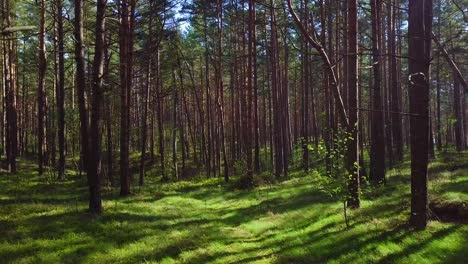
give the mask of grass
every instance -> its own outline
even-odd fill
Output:
[[[133,189],[134,194],[126,198],[118,198],[118,189],[105,187],[103,191],[104,213],[100,216],[92,216],[86,213],[87,203],[87,191],[85,177],[81,177],[73,171],[68,171],[66,180],[62,182],[47,181],[37,175],[31,161],[21,160],[20,165],[21,171],[15,175],[1,173],[0,179],[0,262],[7,263],[292,263],[468,263],[468,225],[431,221],[425,231],[412,231],[406,224],[409,213],[410,193],[409,163],[404,163],[399,168],[388,171],[388,186],[367,190],[364,195],[361,209],[349,212],[351,228],[345,229],[341,203],[320,190],[319,177],[314,173],[308,175],[298,172],[292,173],[297,176],[274,185],[262,186],[251,191],[234,190],[223,184],[220,178],[160,184],[159,178],[149,173],[145,187]],[[466,153],[441,156],[430,165],[430,197],[468,201],[468,161]]]

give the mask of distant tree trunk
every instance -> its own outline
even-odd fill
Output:
[[[382,76],[381,84],[383,97],[384,115],[384,135],[385,139],[384,141],[386,152],[386,158],[387,158],[389,167],[392,167],[394,165],[392,133],[392,127],[391,108],[392,104],[390,87],[390,83],[388,71],[390,71],[391,60],[390,56],[384,56],[386,57],[381,59],[381,78]],[[381,51],[386,51],[389,53],[388,41],[385,40],[389,37],[387,33],[391,23],[388,9],[391,5],[387,5],[387,12],[382,12],[380,16],[383,24],[380,30],[380,44]]]
[[[251,26],[252,33],[251,31],[252,43],[252,54],[253,88],[253,111],[252,115],[253,121],[254,145],[254,160],[253,162],[254,172],[257,173],[260,171],[260,150],[259,135],[258,104],[258,87],[257,64],[257,47],[256,20],[256,14],[255,1],[253,1],[252,6],[253,11],[252,12],[252,19],[253,21]]]
[[[462,100],[464,100],[463,93],[463,92],[460,88],[460,79],[455,74],[454,79],[454,112],[456,120],[454,125],[455,135],[455,143],[456,149],[457,151],[461,151],[465,149],[465,144],[464,125],[463,112],[464,110]]]
[[[288,165],[291,152],[290,137],[289,103],[288,96],[289,87],[287,69],[288,69],[289,51],[287,45],[287,34],[283,35],[283,46],[280,46],[280,43],[278,39],[276,14],[274,12],[272,19],[274,30],[272,29],[273,41],[272,39],[274,49],[272,53],[274,61],[275,70],[273,73],[276,79],[277,93],[276,92],[278,106],[273,110],[277,116],[277,120],[279,133],[278,144],[278,154],[281,161],[279,162],[280,170],[283,174],[283,177],[288,177]],[[282,61],[281,54],[280,48],[284,48],[284,57]]]
[[[156,80],[156,100],[157,108],[156,110],[158,131],[159,137],[158,135],[160,161],[162,178],[162,182],[166,182],[170,179],[167,176],[165,168],[164,144],[163,111],[162,83],[161,69],[160,64],[160,48],[157,44],[156,51],[156,75],[157,73]]]
[[[229,166],[227,158],[226,148],[225,131],[225,124],[224,101],[224,90],[223,79],[222,58],[223,52],[222,48],[223,42],[223,7],[222,5],[223,1],[218,0],[217,8],[218,18],[218,54],[217,78],[217,92],[218,96],[217,100],[217,104],[219,112],[219,119],[218,121],[220,125],[221,149],[223,161],[224,173],[224,179],[227,183],[229,179]],[[258,137],[256,143],[258,143]],[[258,136],[258,133],[255,135]]]
[[[112,116],[111,105],[112,104],[108,103],[106,109],[107,113],[106,114],[106,134],[107,140],[106,138],[107,146],[107,176],[112,187],[113,185],[114,187],[113,166],[113,149],[112,128]]]
[[[9,172],[16,173],[16,159],[18,142],[17,141],[18,128],[17,105],[17,96],[16,67],[16,59],[14,47],[14,40],[12,39],[12,35],[2,34],[2,39],[3,49],[2,53],[3,57],[3,73],[4,101],[6,101],[6,126],[4,130],[6,130],[5,144],[8,168]],[[3,1],[1,6],[2,10],[1,16],[3,20],[2,27],[8,27],[12,26],[11,20],[15,18],[10,17],[13,11],[9,1]]]
[[[301,54],[302,72],[302,94],[301,98],[302,108],[302,145],[303,153],[302,157],[303,161],[303,168],[305,172],[309,172],[309,133],[308,129],[309,125],[309,108],[308,110],[309,102],[309,78],[310,80],[309,71],[309,55],[307,54],[309,51],[309,46],[307,42],[305,42],[304,37],[300,37],[303,41],[301,43],[302,50]],[[304,9],[304,16],[303,20],[307,22],[309,18],[307,1],[303,1]],[[308,28],[308,22],[305,25],[306,31]]]
[[[141,187],[144,183],[145,169],[146,155],[147,139],[148,123],[147,118],[148,120],[149,97],[151,88],[151,69],[152,71],[151,64],[152,63],[151,56],[153,51],[152,48],[152,33],[153,25],[152,21],[153,17],[153,1],[151,0],[149,2],[149,10],[150,10],[148,26],[148,36],[147,49],[146,53],[147,55],[146,76],[146,86],[144,90],[143,101],[144,99],[143,108],[143,112],[141,134],[141,150],[140,165],[139,180],[139,184]]]
[[[155,159],[154,152],[155,139],[154,138],[154,127],[155,125],[154,118],[156,114],[155,113],[155,107],[153,107],[157,104],[151,104],[150,107],[151,107],[150,118],[149,131],[150,129],[149,141],[150,139],[149,145],[150,159],[152,163],[153,163]],[[154,96],[151,97],[154,98]],[[152,91],[151,92],[152,94]]]
[[[325,114],[325,120],[326,124],[323,135],[325,143],[326,151],[325,164],[326,162],[326,175],[331,176],[332,163],[331,154],[332,145],[333,133],[331,125],[330,101],[330,84],[329,79],[330,72],[325,68],[322,74],[323,78],[323,85],[324,95],[323,106]],[[325,9],[324,5],[326,4],[324,0],[321,0],[319,3],[320,16],[321,24],[321,30],[320,35],[321,44],[324,48],[327,42],[326,33],[326,28]]]
[[[58,175],[59,179],[63,179],[64,175],[65,165],[65,110],[64,106],[65,102],[65,75],[64,52],[65,52],[64,45],[63,13],[62,15],[63,9],[62,0],[56,0],[57,6],[57,22],[58,44],[58,76],[59,80],[57,89],[56,94],[57,99],[58,125],[58,134],[59,152]]]
[[[92,91],[91,114],[91,119],[89,133],[89,149],[88,170],[87,174],[90,193],[90,198],[89,209],[91,213],[99,213],[102,211],[101,192],[100,153],[100,129],[99,125],[103,95],[103,84],[105,39],[105,20],[106,0],[97,0],[95,37],[95,48],[93,66],[93,80]]]
[[[273,1],[270,1],[271,7],[270,6],[271,34],[271,46],[270,50],[271,66],[271,87],[272,106],[273,124],[272,128],[273,132],[273,142],[274,140],[273,148],[275,153],[274,158],[275,163],[274,168],[276,178],[279,178],[284,168],[283,149],[283,145],[281,111],[281,96],[280,98],[281,90],[281,76],[279,66],[279,54],[277,37],[276,20],[276,16]]]
[[[80,125],[80,141],[81,145],[80,156],[80,164],[81,162],[80,170],[81,172],[81,168],[87,168],[88,148],[89,144],[88,140],[88,115],[86,109],[85,93],[86,87],[86,79],[84,59],[83,38],[83,21],[82,23],[83,13],[82,15],[84,0],[74,0],[74,12],[75,16],[74,21],[74,28],[75,50],[76,74],[75,79],[77,91],[79,113]]]
[[[409,61],[409,78],[410,85],[409,89],[410,109],[411,116],[410,121],[411,165],[411,209],[410,224],[417,228],[425,228],[427,221],[428,205],[427,182],[428,148],[429,138],[429,73],[431,46],[432,8],[432,1],[426,0],[410,0],[409,5],[408,53]]]
[[[349,115],[349,123],[347,127],[347,131],[350,137],[347,143],[347,149],[346,166],[349,177],[348,189],[349,195],[347,205],[352,208],[360,208],[360,203],[359,194],[360,190],[359,171],[357,167],[359,163],[358,136],[358,99],[358,37],[357,4],[357,0],[348,0],[348,39],[349,43],[348,50],[348,93]]]
[[[175,70],[176,69],[172,69],[172,74],[173,82],[172,86],[173,92],[173,118],[172,139],[172,144],[173,156],[172,156],[174,175],[175,179],[178,180],[179,178],[178,166],[177,161],[177,137],[178,125],[177,121],[178,105],[178,93],[176,85]]]
[[[193,93],[195,98],[196,108],[198,112],[199,121],[200,123],[199,128],[200,126],[201,147],[200,149],[201,153],[202,161],[204,161],[205,157],[205,143],[204,122],[204,113],[201,101],[201,99],[197,90],[198,89],[193,89]],[[192,87],[196,87],[192,69],[193,67],[186,61],[185,61],[189,75],[191,81]],[[195,126],[195,132],[196,130],[196,124]],[[195,143],[194,145],[194,150],[195,148]],[[195,119],[196,121],[196,117],[195,115]]]
[[[285,33],[284,40],[284,64],[282,85],[281,100],[282,108],[281,112],[282,118],[282,137],[283,145],[282,143],[283,153],[283,169],[284,177],[288,178],[289,168],[289,159],[292,153],[292,147],[290,143],[291,133],[290,121],[289,104],[289,79],[288,75],[289,69],[289,50],[287,40],[287,33]]]
[[[130,194],[130,182],[129,159],[130,122],[130,101],[131,103],[130,93],[132,82],[132,70],[133,36],[135,0],[122,0],[120,7],[121,18],[120,31],[120,39],[119,43],[120,47],[120,68],[121,90],[120,98],[121,100],[121,114],[120,149],[120,182],[121,184],[120,195],[123,196]]]
[[[382,103],[381,71],[382,67],[381,64],[382,60],[380,53],[380,40],[381,4],[380,0],[371,0],[372,45],[373,57],[372,65],[373,67],[373,79],[372,96],[373,110],[370,114],[372,115],[372,128],[370,162],[370,177],[373,184],[378,185],[385,182],[385,145],[384,122],[384,111]]]
[[[436,127],[436,140],[437,150],[440,151],[442,150],[442,146],[441,123],[442,123],[441,116],[441,87],[440,70],[441,66],[440,57],[440,53],[437,54],[436,65],[436,122],[437,120]],[[438,0],[437,3],[437,33],[440,37],[441,29],[441,4],[442,0]]]
[[[346,161],[346,167],[350,175],[350,179],[348,183],[349,197],[348,202],[348,206],[353,207],[359,207],[359,173],[356,164],[359,164],[358,155],[358,140],[357,136],[358,126],[357,122],[358,118],[358,58],[357,54],[358,50],[357,35],[357,1],[353,0],[348,1],[348,79],[348,91],[349,120],[346,112],[339,88],[337,76],[334,67],[322,45],[317,41],[315,35],[310,35],[294,11],[292,5],[292,1],[288,0],[287,2],[290,13],[302,34],[311,45],[318,51],[320,56],[329,76],[330,84],[333,89],[333,93],[337,107],[337,111],[344,127],[346,128],[352,139],[348,141],[348,147]],[[322,22],[325,20],[322,17]]]
[[[395,148],[395,153],[394,157],[397,162],[403,162],[403,152],[402,129],[402,118],[399,112],[401,112],[401,88],[398,71],[397,55],[396,44],[396,33],[395,35],[396,27],[396,9],[400,6],[392,6],[398,4],[398,1],[394,1],[393,4],[388,5],[390,10],[388,19],[390,19],[389,37],[390,65],[390,75],[391,105],[390,110],[392,111],[391,115],[392,119],[392,129],[393,145]]]
[[[433,129],[432,120],[432,116],[431,111],[429,106],[429,116],[430,114],[429,121],[429,139],[428,146],[429,150],[428,151],[428,155],[429,159],[434,159],[435,157],[434,142]]]
[[[252,102],[253,104],[254,74],[254,58],[255,54],[253,54],[254,48],[254,34],[255,26],[254,28],[255,10],[255,0],[249,0],[249,4],[248,11],[249,9],[248,26],[248,55],[247,78],[247,91],[246,89],[247,102],[245,114],[246,114],[245,121],[244,134],[246,157],[247,169],[246,174],[244,177],[244,182],[245,186],[251,186],[253,182],[253,172],[252,149],[252,142],[253,118],[252,120],[253,115]]]
[[[178,122],[180,142],[181,142],[181,163],[182,161],[181,174],[182,178],[185,174],[186,168],[186,162],[188,155],[189,151],[188,140],[185,134],[185,122],[183,122],[183,113],[187,113],[186,109],[185,92],[184,80],[182,72],[182,66],[180,62],[180,58],[178,56],[177,61],[178,73],[180,85],[181,97],[181,103],[179,103],[179,115],[177,120]],[[187,114],[186,117],[186,124],[190,124],[189,119]],[[190,125],[189,125],[188,134],[190,134]]]
[[[45,120],[46,106],[45,79],[46,69],[47,68],[45,51],[46,53],[45,42],[45,0],[40,0],[40,18],[39,41],[39,70],[38,97],[38,129],[37,133],[38,137],[38,171],[39,175],[42,175],[44,171],[45,158],[46,136],[45,138],[46,132]]]
[[[207,176],[208,178],[211,177],[212,167],[212,144],[213,138],[211,117],[212,115],[211,109],[210,86],[210,70],[209,63],[210,63],[208,39],[208,30],[207,17],[204,13],[204,34],[205,48],[204,52],[205,58],[205,67],[204,72],[205,76],[205,85],[206,111],[206,132],[207,130],[206,144],[207,154],[205,168],[206,166]]]
[[[348,118],[341,94],[339,89],[337,77],[334,65],[332,64],[330,59],[327,53],[321,44],[317,40],[315,36],[317,34],[309,35],[309,34],[302,23],[297,16],[293,9],[291,0],[287,0],[289,10],[295,22],[302,34],[308,42],[313,48],[317,50],[327,72],[330,76],[331,83],[331,87],[333,91],[333,95],[335,99],[335,102],[338,108],[337,109],[338,115],[341,120],[344,127],[348,126],[349,122]]]

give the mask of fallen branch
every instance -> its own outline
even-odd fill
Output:
[[[450,57],[447,51],[442,45],[439,40],[434,33],[433,31],[432,33],[432,38],[434,42],[442,53],[452,69],[455,76],[456,75],[457,76],[465,90],[465,92],[468,92],[468,88],[467,83],[453,59]]]
[[[339,108],[338,111],[343,124],[347,127],[349,126],[349,121],[347,115],[338,85],[338,82],[334,68],[334,67],[329,58],[328,55],[324,49],[321,44],[320,44],[310,36],[302,23],[295,12],[292,6],[291,0],[287,0],[288,7],[291,15],[297,26],[300,30],[303,36],[309,43],[313,47],[317,50],[331,78],[331,83],[333,90],[334,96]]]

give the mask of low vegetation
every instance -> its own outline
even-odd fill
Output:
[[[265,184],[249,191],[237,190],[223,182],[222,178],[207,178],[199,176],[191,180],[162,184],[154,172],[148,171],[147,185],[141,188],[135,187],[132,195],[124,198],[118,197],[118,188],[105,187],[103,200],[104,214],[95,216],[87,213],[88,204],[86,178],[73,171],[68,171],[65,181],[47,181],[44,176],[39,176],[29,160],[20,160],[20,172],[15,175],[2,173],[0,195],[0,257],[3,263],[253,263],[467,263],[468,225],[459,222],[451,223],[432,220],[424,231],[415,231],[407,226],[410,203],[410,171],[408,162],[388,171],[387,185],[378,188],[364,187],[361,209],[348,210],[350,228],[346,229],[341,201],[321,189],[323,178],[313,169],[307,176],[301,171],[293,171],[290,178],[275,184]],[[443,154],[429,166],[429,198],[447,201],[468,201],[468,152]]]

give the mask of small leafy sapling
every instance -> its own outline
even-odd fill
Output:
[[[346,170],[344,166],[344,159],[346,152],[347,142],[353,139],[350,134],[343,130],[338,130],[334,137],[333,143],[327,152],[324,140],[321,140],[317,146],[309,146],[309,150],[311,151],[312,158],[318,160],[324,160],[328,156],[331,161],[331,170],[329,174],[327,173],[323,174],[317,173],[319,180],[320,190],[333,199],[343,202],[343,214],[347,230],[350,227],[346,201],[348,200],[349,196],[347,185],[352,175],[348,172]],[[355,162],[354,166],[358,170],[360,169],[358,162]]]

